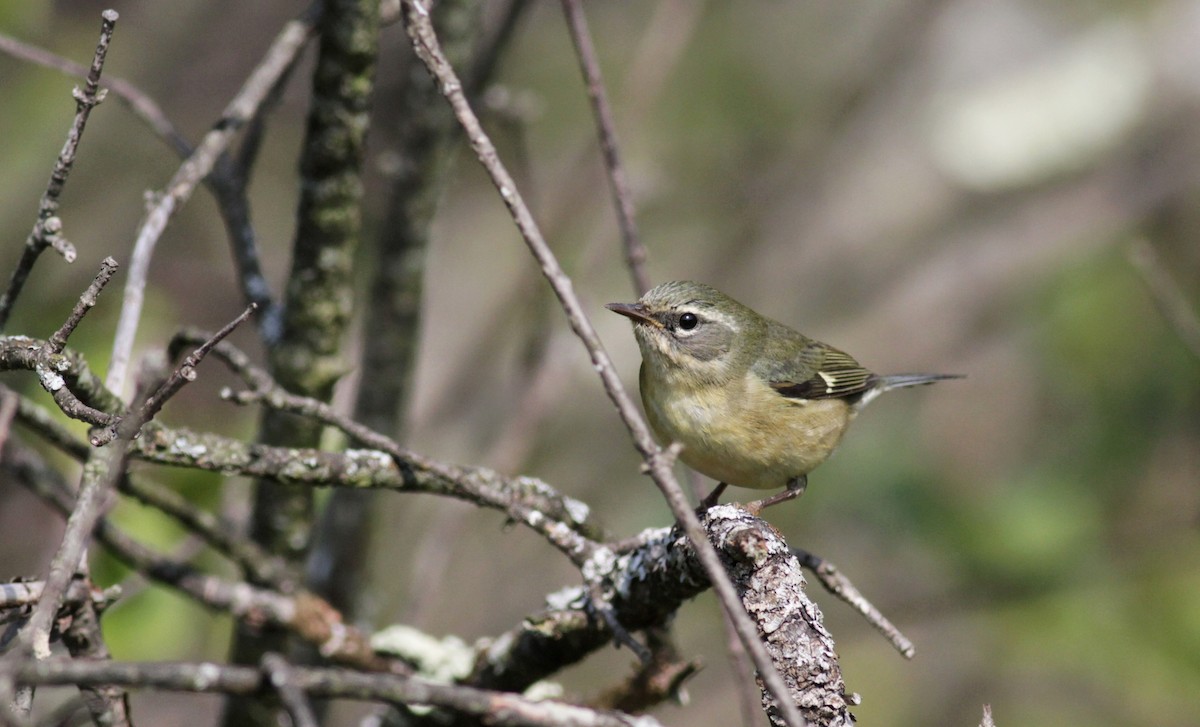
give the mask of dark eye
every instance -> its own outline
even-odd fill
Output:
[[[690,330],[695,328],[699,322],[697,315],[693,313],[688,312],[682,314],[679,319],[679,327],[684,330]]]

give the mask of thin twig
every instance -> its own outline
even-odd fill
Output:
[[[454,497],[498,509],[549,538],[574,560],[584,559],[597,542],[605,540],[604,532],[585,503],[565,496],[542,480],[526,476],[505,476],[487,468],[469,467],[439,461],[406,450],[390,439],[348,420],[323,402],[287,394],[262,370],[252,366],[245,355],[223,342],[212,351],[252,384],[253,391],[226,397],[242,403],[256,401],[333,425],[373,449],[353,449],[337,453],[308,448],[291,448],[247,443],[233,438],[147,423],[133,446],[133,456],[145,462],[274,480],[294,485],[392,489]],[[44,342],[24,337],[0,338],[0,370],[38,370],[45,365],[41,353]],[[87,454],[81,444],[46,416],[46,412],[22,399],[18,412],[23,422],[73,456]],[[106,406],[114,406],[111,395],[93,380],[84,360],[69,352],[60,357],[59,390],[68,390],[66,383],[81,382]],[[67,415],[102,428],[111,425],[113,416],[76,402],[59,405]],[[208,334],[187,333],[178,339],[184,343],[204,339]]]
[[[96,304],[98,295],[116,273],[118,266],[117,261],[110,256],[102,260],[100,269],[92,282],[79,299],[65,322],[47,341],[47,351],[56,355],[64,350],[67,340],[84,317]]]
[[[901,655],[908,659],[915,657],[915,646],[869,601],[858,590],[834,565],[815,555],[804,550],[793,547],[792,551],[802,566],[814,574],[828,591],[855,609],[894,646]]]
[[[38,217],[27,240],[21,257],[11,277],[8,288],[0,297],[0,332],[4,329],[13,306],[22,289],[35,262],[47,246],[52,247],[70,264],[76,257],[75,248],[61,235],[62,221],[57,216],[60,195],[73,165],[81,137],[92,109],[103,101],[105,95],[98,85],[109,45],[119,14],[110,8],[102,13],[101,34],[83,90],[75,88],[72,94],[76,101],[76,114],[65,143],[57,159],[47,187],[39,203]]]
[[[267,652],[261,660],[261,667],[271,687],[278,693],[285,710],[290,718],[292,727],[318,727],[318,720],[305,692],[296,681],[295,667],[279,654]]]
[[[128,441],[127,436],[106,452],[95,452],[84,469],[78,500],[71,511],[63,537],[48,569],[42,594],[32,613],[24,634],[25,642],[37,660],[50,656],[49,643],[51,630],[69,584],[80,569],[93,528],[107,507],[109,496],[124,467]],[[90,308],[94,306],[96,297],[115,272],[116,262],[106,257],[97,276],[82,296],[65,323],[38,351],[43,360],[61,357],[67,338]],[[69,391],[60,372],[42,363],[39,372],[42,383],[54,393],[57,402]],[[32,693],[21,694],[21,709],[27,711],[31,705]]]
[[[134,413],[113,424],[110,430],[116,441],[106,449],[96,451],[85,466],[79,496],[69,516],[63,538],[47,573],[43,593],[31,616],[27,629],[26,641],[36,659],[48,658],[50,632],[67,587],[76,572],[82,568],[88,540],[110,503],[110,496],[124,473],[130,442],[161,406],[188,378],[187,373],[220,338],[214,337],[184,362],[170,379],[159,388],[155,395]],[[248,311],[217,335],[223,337],[248,315]],[[65,325],[59,337],[64,345],[69,330]],[[92,299],[103,283],[89,287]],[[82,315],[70,317],[77,324]],[[47,353],[56,339],[46,344]],[[179,384],[172,384],[178,378]]]
[[[105,518],[99,518],[95,528],[96,540],[133,569],[158,582],[176,589],[211,609],[229,613],[247,623],[258,625],[267,624],[287,629],[317,648],[321,654],[334,661],[363,670],[402,673],[408,672],[406,664],[378,656],[371,647],[368,635],[353,626],[345,624],[340,614],[322,599],[302,590],[288,595],[198,571],[184,559],[158,553],[125,533]],[[4,464],[20,483],[62,513],[71,513],[71,496],[61,478],[29,452],[13,458]]]
[[[496,186],[518,229],[562,305],[572,329],[584,344],[607,392],[632,436],[636,447],[646,461],[649,472],[692,542],[722,604],[730,615],[766,686],[787,724],[798,727],[805,723],[761,640],[756,627],[738,601],[737,594],[671,470],[671,466],[655,442],[647,425],[623,387],[612,363],[573,290],[573,285],[544,239],[533,217],[463,93],[461,83],[441,52],[425,6],[414,0],[405,0],[406,29],[417,53],[438,80],[443,93],[463,126],[470,144]]]
[[[278,100],[294,63],[277,80],[274,87],[251,121],[235,160],[226,150],[218,156],[212,172],[204,180],[217,202],[230,242],[244,298],[259,305],[258,326],[262,339],[269,344],[279,339],[282,313],[279,304],[272,299],[269,285],[262,271],[255,230],[250,220],[246,189],[250,168],[260,145],[264,114]],[[194,149],[153,98],[124,78],[108,76],[105,87],[120,100],[179,156],[185,159],[193,154]],[[89,71],[87,67],[40,48],[0,34],[0,51],[24,61],[50,68],[71,76],[86,77]]]
[[[98,433],[92,436],[93,446],[101,446],[121,435],[121,429],[128,429],[128,436],[133,437],[143,424],[153,419],[169,399],[173,397],[182,387],[196,379],[196,368],[209,352],[252,314],[258,306],[252,303],[237,316],[204,342],[184,359],[161,385],[147,397],[140,408],[109,428],[107,436]]]
[[[81,570],[86,571],[86,558],[87,544],[97,523],[110,504],[110,495],[125,466],[128,440],[122,438],[105,450],[97,451],[85,466],[78,498],[73,509],[68,510],[69,514],[64,534],[47,572],[43,593],[35,607],[23,634],[24,640],[35,659],[41,660],[50,657],[50,635],[67,587]],[[22,696],[21,708],[27,711],[32,705],[32,693]]]
[[[607,171],[624,247],[626,261],[636,294],[640,296],[650,289],[651,283],[645,268],[647,253],[641,241],[634,218],[634,204],[626,173],[620,158],[613,117],[601,71],[582,5],[581,0],[562,0],[562,5],[576,50],[597,124],[601,149]]]
[[[280,76],[286,73],[313,32],[316,12],[310,9],[299,18],[287,23],[272,43],[263,60],[254,70],[223,112],[222,116],[171,178],[142,223],[134,246],[124,293],[124,301],[118,322],[106,382],[108,388],[120,396],[124,390],[128,368],[141,315],[150,260],[157,243],[175,212],[185,204],[198,184],[210,173],[217,158],[229,147],[235,134],[252,119],[271,92]]]
[[[85,442],[78,438],[47,410],[23,396],[18,396],[16,420],[24,427],[32,431],[44,440],[67,454],[78,462],[83,462],[91,452],[91,447]],[[7,391],[11,391],[4,387],[0,387]]]
[[[588,700],[588,705],[628,712],[643,712],[669,699],[681,704],[686,703],[687,697],[684,684],[703,667],[699,661],[683,661],[672,641],[667,626],[646,628],[647,644],[651,652],[651,659],[643,663],[638,670],[621,683]]]
[[[1139,273],[1149,289],[1160,312],[1177,336],[1196,358],[1200,359],[1200,318],[1180,287],[1163,264],[1157,252],[1149,242],[1143,239],[1130,244],[1127,255],[1131,263]]]
[[[264,370],[252,364],[244,353],[227,344],[220,344],[212,351],[251,387],[250,392],[226,393],[225,398],[241,403],[260,402],[269,407],[311,418],[338,429],[360,443],[390,455],[398,465],[406,468],[406,479],[421,473],[428,473],[460,487],[471,499],[506,511],[514,519],[525,523],[545,536],[578,564],[590,555],[600,530],[589,523],[586,505],[563,496],[544,484],[528,478],[506,478],[483,468],[462,468],[433,460],[401,447],[396,441],[369,428],[336,411],[331,405],[313,398],[294,395],[284,389]],[[193,341],[204,333],[184,332],[175,337],[172,347]],[[498,491],[489,484],[498,479],[501,485]],[[532,497],[526,498],[519,493],[527,489]]]
[[[103,84],[108,90],[126,103],[138,118],[148,125],[161,138],[184,157],[191,152],[191,147],[170,121],[155,100],[127,80],[109,75]],[[64,58],[42,48],[25,43],[0,33],[0,51],[18,59],[52,69],[71,76],[86,78],[90,71],[89,67]]]

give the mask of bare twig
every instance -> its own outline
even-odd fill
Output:
[[[742,727],[753,727],[758,721],[757,714],[760,710],[760,699],[757,685],[754,680],[752,670],[748,663],[748,656],[733,624],[726,613],[722,612],[721,618],[726,644],[726,650],[736,683],[739,710]]]
[[[132,255],[124,293],[124,302],[114,338],[113,350],[106,380],[108,388],[120,396],[125,388],[128,367],[141,314],[149,265],[155,246],[175,212],[187,202],[195,188],[211,171],[216,160],[230,145],[235,134],[252,119],[279,79],[288,69],[313,32],[316,12],[311,9],[299,18],[286,24],[270,46],[262,62],[254,70],[224,111],[221,118],[205,136],[195,150],[174,174],[148,213],[139,230]]]
[[[110,426],[116,417],[107,411],[121,411],[121,405],[94,375],[81,356],[69,349],[60,354],[49,353],[49,342],[23,337],[0,338],[0,370],[28,370],[36,372],[42,387],[50,393],[61,411],[69,417],[99,427]],[[22,397],[18,405],[18,417],[21,422],[35,431],[41,436],[81,461],[89,455],[90,448],[78,440],[45,410]]]
[[[0,584],[0,610],[32,605],[40,599],[45,585],[43,581],[19,581]],[[123,593],[118,586],[112,586],[102,591],[95,590],[86,584],[75,584],[79,587],[69,588],[63,599],[63,604],[75,607],[85,601],[90,602],[98,611],[106,608]]]
[[[613,197],[623,242],[626,260],[636,294],[640,296],[651,288],[651,282],[645,269],[646,249],[640,239],[634,217],[634,204],[626,173],[620,158],[614,122],[599,64],[580,0],[561,0],[571,37],[575,46],[598,128],[600,143]]]
[[[50,634],[67,588],[79,572],[86,572],[86,548],[95,526],[109,505],[111,492],[125,465],[128,440],[120,440],[107,449],[96,453],[85,467],[79,495],[73,509],[68,508],[69,515],[63,537],[48,569],[42,594],[32,613],[23,633],[24,641],[36,660],[50,657]],[[21,701],[19,708],[27,712],[32,705],[32,693],[19,694]]]
[[[671,463],[663,455],[636,407],[625,391],[605,350],[573,290],[572,284],[544,239],[531,213],[464,95],[461,83],[441,52],[425,6],[414,0],[404,2],[407,31],[419,56],[438,80],[443,93],[465,130],[469,143],[495,184],[518,229],[562,305],[572,329],[584,344],[609,396],[632,435],[635,445],[645,460],[652,478],[659,487],[676,517],[691,540],[721,602],[731,617],[785,723],[797,727],[805,724],[762,642],[754,624],[738,603],[736,592],[671,470]]]
[[[251,303],[246,309],[209,338],[204,341],[177,366],[170,376],[148,396],[139,409],[110,427],[106,435],[98,433],[93,435],[92,441],[95,446],[101,446],[122,434],[121,430],[128,430],[127,436],[132,438],[144,423],[153,419],[169,399],[173,397],[182,387],[196,379],[196,368],[209,352],[215,346],[246,320],[256,308],[256,304]]]
[[[272,299],[269,286],[262,272],[257,247],[257,236],[250,219],[246,189],[251,163],[258,149],[264,113],[279,95],[286,82],[294,62],[277,80],[274,87],[248,125],[248,129],[236,160],[225,150],[218,156],[212,172],[203,180],[215,198],[229,237],[244,298],[259,306],[258,323],[261,337],[268,344],[278,339],[281,323],[279,305]],[[109,76],[104,85],[177,154],[185,159],[193,154],[194,148],[170,120],[154,99],[126,79]],[[89,68],[37,47],[0,34],[0,51],[19,59],[53,69],[72,76],[87,77]]]
[[[606,538],[586,504],[565,496],[540,479],[524,476],[508,477],[487,468],[463,466],[442,462],[406,450],[390,439],[349,420],[325,403],[284,393],[265,372],[249,363],[248,357],[222,342],[212,351],[250,384],[253,391],[228,397],[242,403],[260,401],[266,405],[310,417],[339,428],[372,449],[353,449],[339,454],[312,449],[250,444],[228,437],[147,423],[133,444],[132,457],[166,466],[183,466],[223,473],[265,478],[296,485],[390,489],[450,496],[497,509],[545,536],[575,562],[583,562],[596,543]],[[69,392],[68,383],[77,382],[102,405],[113,408],[120,404],[92,376],[83,360],[69,351],[57,359],[58,392]],[[73,456],[85,456],[89,450],[49,418],[44,410],[22,399],[17,411],[23,422]],[[0,370],[39,370],[45,365],[41,353],[44,342],[22,337],[0,338]],[[111,427],[114,417],[74,399],[55,396],[66,415],[102,427]],[[179,342],[204,341],[209,334],[186,333]]]
[[[111,75],[106,77],[104,87],[126,103],[136,115],[179,153],[184,156],[190,153],[191,147],[170,121],[154,99],[126,80]],[[0,35],[0,51],[18,59],[52,69],[71,76],[86,78],[90,71],[88,67],[57,55],[42,48],[25,43],[5,35]]]
[[[100,269],[93,281],[80,298],[65,322],[47,341],[47,352],[55,354],[61,353],[65,347],[67,340],[89,310],[96,305],[98,295],[111,279],[118,268],[117,262],[110,256],[102,260]]]
[[[38,218],[27,240],[21,257],[11,277],[8,288],[0,298],[0,332],[4,329],[13,306],[23,287],[36,260],[47,246],[52,247],[69,263],[76,258],[75,248],[61,235],[62,221],[57,216],[60,195],[73,165],[80,140],[92,109],[103,101],[104,95],[98,85],[110,41],[119,16],[116,11],[109,9],[102,13],[101,34],[83,90],[75,88],[73,92],[77,107],[75,118],[53,169],[50,180],[39,204]]]
[[[1164,318],[1178,337],[1196,358],[1200,359],[1200,318],[1180,287],[1162,262],[1154,247],[1147,241],[1143,239],[1130,244],[1127,255],[1131,263],[1140,274],[1150,291],[1159,310]]]
[[[587,507],[582,503],[562,496],[546,485],[530,478],[506,478],[483,468],[463,468],[435,461],[401,447],[396,441],[352,420],[324,402],[308,397],[297,396],[286,391],[264,370],[252,364],[244,353],[226,343],[215,347],[214,354],[223,361],[251,387],[251,391],[224,395],[239,403],[260,402],[269,407],[311,418],[338,429],[360,443],[391,455],[399,465],[409,468],[406,478],[427,472],[448,482],[456,482],[471,499],[509,512],[512,517],[551,537],[556,544],[574,558],[585,558],[590,551],[587,541],[599,540],[603,533],[588,521]],[[172,346],[194,341],[205,334],[185,331],[177,336]],[[492,481],[500,481],[500,492],[492,492]],[[582,536],[582,540],[560,530],[563,524],[567,530]]]
[[[857,589],[834,565],[815,555],[804,550],[793,547],[792,551],[799,561],[801,565],[813,573],[828,591],[855,609],[894,646],[901,655],[911,660],[915,655],[915,648],[911,641],[907,638],[869,601]]]

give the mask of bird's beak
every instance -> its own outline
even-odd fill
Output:
[[[659,325],[657,320],[650,315],[647,308],[643,305],[639,303],[628,304],[622,303],[609,303],[605,307],[614,312],[629,318],[636,324],[647,324],[656,326]]]

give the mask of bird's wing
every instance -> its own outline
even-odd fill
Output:
[[[849,355],[819,343],[814,342],[800,350],[792,372],[800,375],[778,375],[786,372],[777,372],[768,379],[771,388],[789,398],[852,398],[869,389],[875,382],[875,374],[867,370]]]

